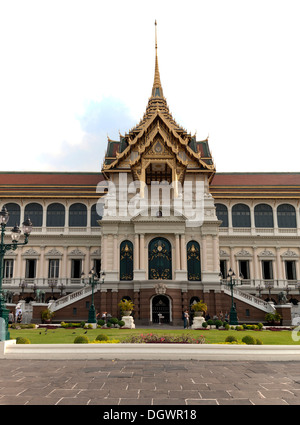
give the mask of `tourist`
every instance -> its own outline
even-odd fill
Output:
[[[219,312],[219,320],[223,321],[223,317],[224,318],[222,310]]]
[[[20,310],[17,317],[17,323],[21,323],[22,321],[22,313]]]
[[[10,324],[14,323],[14,315],[12,311],[10,311],[9,313],[8,320],[9,325]]]
[[[210,321],[210,316],[208,312],[207,313],[205,317],[205,318],[206,323],[209,319]]]
[[[229,321],[229,316],[227,310],[225,313],[224,319],[226,320],[224,321],[228,323]]]
[[[184,312],[184,329],[188,329],[189,325],[189,314],[187,308]]]

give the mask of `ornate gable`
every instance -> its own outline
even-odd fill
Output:
[[[182,180],[187,169],[208,173],[212,177],[215,172],[215,169],[208,145],[208,140],[197,142],[195,137],[178,125],[172,116],[163,93],[160,77],[157,53],[157,41],[155,47],[155,66],[154,81],[151,96],[149,99],[146,111],[140,123],[123,136],[121,134],[119,142],[109,140],[107,151],[103,166],[103,171],[107,176],[110,172],[120,170],[132,173],[134,179],[146,181],[146,175],[145,171],[149,164],[156,164],[163,161],[171,168],[173,180]]]

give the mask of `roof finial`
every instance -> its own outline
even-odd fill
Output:
[[[159,67],[158,66],[157,46],[157,22],[155,19],[155,71],[154,82],[152,92],[152,97],[163,97],[163,92],[160,79]]]

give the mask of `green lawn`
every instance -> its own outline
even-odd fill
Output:
[[[153,333],[161,335],[168,333],[169,334],[180,335],[187,333],[195,337],[201,335],[205,337],[206,343],[210,344],[224,342],[227,335],[234,335],[239,341],[246,335],[251,335],[261,340],[264,345],[299,345],[300,341],[296,342],[292,340],[292,331],[272,331],[266,330],[258,331],[246,330],[248,331],[224,330],[175,330],[169,331],[153,329],[103,329],[99,328],[86,330],[81,328],[73,329],[65,329],[61,328],[55,329],[48,329],[47,333],[44,328],[32,329],[21,329],[19,330],[10,328],[10,337],[14,339],[20,336],[28,338],[32,344],[52,344],[73,343],[76,336],[86,333],[90,341],[94,340],[98,334],[105,334],[111,339],[117,339],[121,340],[128,335]]]

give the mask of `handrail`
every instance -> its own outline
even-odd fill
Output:
[[[84,296],[91,293],[92,291],[92,287],[90,286],[86,286],[65,296],[60,298],[49,305],[49,310],[54,311],[58,309],[58,308],[62,308],[64,305],[74,301],[75,300]]]
[[[236,288],[233,288],[233,295],[235,295],[240,298],[244,299],[246,302],[254,304],[260,307],[264,310],[270,312],[272,312],[276,309],[270,303],[265,301],[246,292],[240,290]],[[228,294],[229,295],[231,295],[231,290],[228,288],[224,287],[224,292]]]

